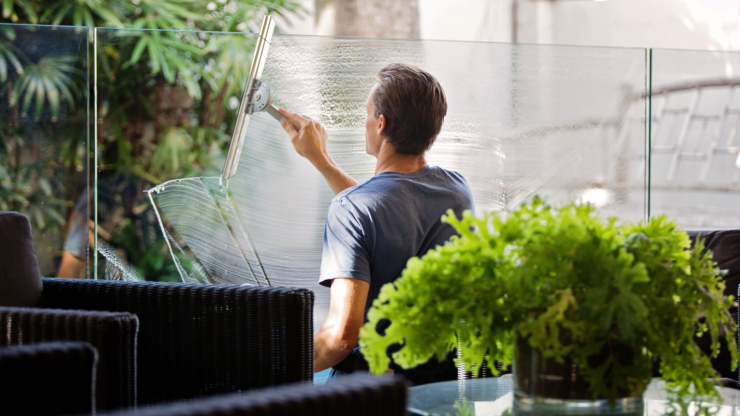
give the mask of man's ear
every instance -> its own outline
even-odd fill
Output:
[[[378,118],[378,122],[377,126],[379,135],[384,135],[385,129],[387,124],[386,123],[386,119],[384,115],[380,114]]]

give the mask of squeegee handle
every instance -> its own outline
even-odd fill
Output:
[[[268,113],[279,122],[287,121],[293,125],[296,129],[296,131],[301,131],[301,126],[291,120],[284,117],[274,105],[271,102],[266,106],[265,111]]]

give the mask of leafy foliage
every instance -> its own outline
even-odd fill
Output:
[[[398,365],[409,369],[435,356],[441,359],[456,346],[456,335],[462,342],[462,361],[472,370],[484,359],[512,363],[515,336],[520,335],[550,358],[572,357],[590,384],[593,397],[616,398],[619,388],[640,394],[650,381],[652,358],[661,357],[660,367],[667,384],[686,394],[693,383],[697,394],[717,394],[707,379],[717,376],[707,356],[695,345],[694,336],[707,331],[712,335],[714,355],[719,352],[719,327],[735,330],[729,311],[733,299],[724,297],[721,275],[700,241],[691,250],[688,236],[663,216],[636,224],[617,225],[616,219],[600,220],[592,206],[570,204],[556,209],[537,199],[506,215],[485,214],[481,219],[466,211],[459,221],[451,211],[442,218],[461,234],[419,258],[410,259],[400,279],[384,286],[368,313],[368,322],[361,330],[360,347],[374,373],[384,372],[390,362],[386,349],[395,343],[403,346],[391,356]],[[379,321],[388,319],[392,322],[382,334],[375,331]],[[735,341],[731,335],[726,339],[735,363]],[[705,316],[705,323],[699,324],[699,316]]]
[[[13,134],[4,137],[12,142],[6,149],[0,142],[0,159],[13,158],[18,166],[4,164],[0,176],[3,195],[12,207],[31,216],[35,228],[42,229],[50,224],[61,224],[80,193],[76,188],[82,184],[54,187],[66,202],[63,207],[46,199],[32,199],[29,195],[43,195],[42,181],[57,181],[69,172],[76,172],[96,155],[88,154],[86,117],[88,84],[93,82],[91,67],[93,54],[97,54],[98,67],[95,80],[98,94],[97,131],[99,170],[102,229],[116,239],[108,241],[148,278],[171,280],[174,268],[160,263],[170,261],[169,254],[161,250],[165,238],[159,233],[156,240],[142,239],[159,231],[151,208],[142,191],[169,179],[216,173],[222,166],[235,114],[227,103],[238,98],[246,81],[254,43],[247,37],[223,32],[255,32],[264,14],[291,16],[304,12],[297,4],[287,0],[2,0],[2,23],[22,23],[88,26],[89,60],[84,62],[85,51],[70,51],[44,45],[44,36],[25,36],[25,43],[17,41],[16,32],[36,29],[0,25],[0,99],[10,107],[0,109],[0,114],[8,115]],[[20,147],[17,141],[32,135],[53,143],[61,142],[60,148],[43,149],[55,157],[55,165],[66,170],[35,169],[33,175],[16,171],[44,161],[45,153]],[[94,27],[119,29],[98,32],[110,34],[108,39],[101,35],[94,49]],[[3,154],[10,148],[16,149],[19,155]],[[148,242],[149,248],[139,246],[142,240]]]
[[[68,201],[61,199],[54,195],[53,190],[64,186],[54,174],[58,167],[56,161],[47,164],[40,161],[23,164],[21,155],[24,142],[11,126],[0,126],[0,148],[7,152],[0,152],[0,211],[20,211],[25,212],[38,228],[43,230],[52,227],[61,228],[66,221],[60,212],[71,205]]]
[[[86,163],[85,135],[79,117],[85,114],[84,102],[86,98],[77,86],[86,79],[79,62],[70,47],[62,51],[71,55],[47,53],[65,43],[64,39],[40,39],[44,42],[31,40],[37,34],[29,29],[3,25],[0,29],[0,210],[21,212],[28,216],[42,241],[37,241],[43,273],[54,273],[43,266],[50,264],[42,260],[45,254],[57,255],[61,249],[67,218],[79,193],[75,186],[84,185],[84,179],[77,184],[69,177],[83,170]],[[60,117],[70,119],[71,123],[57,123]]]
[[[23,73],[23,68],[17,56],[19,52],[10,41],[14,39],[14,31],[6,29],[1,32],[0,39],[3,39],[0,42],[0,82],[5,82],[8,77],[8,71],[13,69],[18,73]]]
[[[22,100],[21,111],[26,114],[29,110],[31,103],[35,101],[35,113],[38,114],[42,112],[45,103],[48,103],[54,120],[59,116],[60,101],[64,100],[73,107],[75,102],[72,92],[79,94],[77,86],[69,83],[69,75],[74,69],[76,57],[68,56],[44,56],[39,61],[26,64],[10,96],[10,105],[15,106]]]

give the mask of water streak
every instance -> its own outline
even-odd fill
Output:
[[[105,257],[105,280],[141,281],[145,281],[144,280],[135,268],[126,263],[116,252],[114,248],[101,239],[98,239],[97,246],[98,252]]]

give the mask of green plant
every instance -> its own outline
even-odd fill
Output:
[[[32,102],[35,100],[35,114],[41,114],[44,104],[48,102],[53,120],[55,121],[59,114],[60,102],[65,100],[73,109],[75,102],[72,92],[79,96],[80,94],[75,84],[69,82],[69,74],[73,72],[77,58],[73,56],[45,56],[34,62],[27,63],[10,95],[10,105],[15,106],[22,101],[21,110],[23,114],[28,112]]]
[[[724,298],[721,274],[699,240],[692,250],[687,234],[676,230],[676,224],[661,216],[642,223],[618,225],[615,219],[601,220],[592,206],[571,204],[555,209],[536,198],[533,202],[505,215],[487,214],[478,219],[467,211],[459,221],[451,211],[443,219],[461,234],[419,258],[412,258],[399,279],[384,286],[368,313],[368,321],[361,331],[360,346],[374,373],[383,372],[389,365],[388,347],[398,343],[403,347],[391,356],[401,367],[410,368],[436,356],[441,359],[456,346],[458,336],[462,343],[462,361],[472,370],[485,359],[512,363],[514,340],[518,334],[549,358],[572,357],[588,381],[594,397],[616,398],[620,388],[639,394],[650,382],[652,359],[660,357],[660,368],[668,385],[685,394],[693,384],[696,394],[717,394],[708,380],[716,375],[708,357],[695,346],[694,335],[708,331],[711,335],[715,355],[719,348],[719,328],[736,329],[728,311],[733,299]],[[392,321],[382,335],[376,331],[377,325],[384,319]],[[728,336],[726,342],[736,361],[734,337]],[[631,360],[624,360],[624,351],[633,352]]]
[[[0,155],[0,211],[17,211],[25,213],[39,230],[46,230],[50,228],[55,231],[61,230],[65,222],[64,217],[59,213],[63,210],[70,207],[71,203],[55,196],[53,189],[64,189],[64,184],[54,175],[59,168],[57,161],[43,163],[39,161],[29,162],[23,162],[27,157],[25,150],[25,143],[12,126],[5,125],[0,127],[0,150],[4,150]]]
[[[249,69],[254,40],[232,32],[256,32],[264,14],[292,17],[305,11],[291,0],[75,0],[3,0],[1,23],[87,26],[89,30],[61,29],[58,36],[51,27],[0,25],[0,114],[8,115],[0,122],[13,130],[0,144],[0,162],[11,159],[13,163],[0,163],[0,196],[7,206],[30,215],[36,229],[43,230],[52,225],[59,235],[51,245],[61,249],[65,222],[85,183],[69,183],[70,172],[82,177],[85,165],[96,156],[87,148],[88,120],[96,112],[88,111],[88,101],[98,103],[96,125],[98,156],[99,201],[109,205],[99,207],[100,228],[120,237],[109,243],[148,279],[175,279],[178,275],[167,252],[158,249],[166,243],[143,191],[170,179],[217,174],[222,167],[236,112],[228,103],[240,99]],[[50,201],[45,189],[46,183],[51,181],[55,196],[63,202]],[[146,256],[140,254],[139,240],[151,245]],[[94,46],[94,27],[112,29],[98,30],[99,38]],[[97,88],[97,101],[91,93],[93,80]],[[93,56],[97,59],[97,71],[92,71]],[[132,227],[138,234],[129,233],[127,227]],[[82,45],[70,45],[82,38]]]

